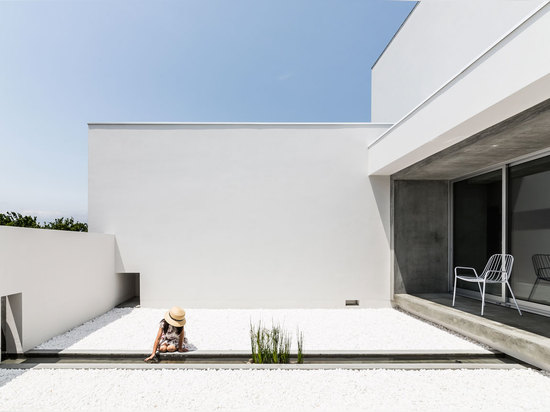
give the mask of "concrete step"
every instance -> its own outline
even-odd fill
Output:
[[[418,297],[406,294],[395,294],[393,303],[396,307],[402,310],[475,340],[509,356],[543,369],[550,370],[550,339],[533,333],[456,309]]]

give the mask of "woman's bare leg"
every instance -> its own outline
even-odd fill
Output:
[[[166,344],[162,344],[159,349],[159,351],[163,353],[167,351],[167,346]]]
[[[168,344],[167,350],[168,352],[172,352],[176,351],[176,346],[172,344],[170,344],[169,346]]]

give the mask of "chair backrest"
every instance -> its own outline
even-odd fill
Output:
[[[532,258],[533,265],[537,278],[544,280],[550,281],[550,254],[534,254]]]
[[[486,280],[495,281],[506,282],[509,278],[512,270],[514,259],[512,255],[508,254],[493,254],[489,259],[480,277],[485,277]]]

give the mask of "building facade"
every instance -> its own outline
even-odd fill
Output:
[[[118,273],[140,273],[142,305],[164,307],[176,301],[191,307],[339,307],[356,300],[359,306],[389,306],[394,293],[449,292],[453,264],[482,265],[491,253],[511,252],[517,257],[512,285],[525,308],[544,311],[550,300],[550,283],[541,282],[531,295],[536,279],[532,256],[550,254],[550,234],[544,223],[550,200],[545,193],[550,179],[549,136],[550,58],[545,46],[550,37],[550,5],[543,1],[461,2],[419,2],[372,69],[372,124],[89,124],[89,229],[116,235]],[[509,298],[500,286],[492,289],[490,299],[503,303]],[[461,293],[470,293],[467,285],[460,285]]]

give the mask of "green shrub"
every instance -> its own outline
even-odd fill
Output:
[[[41,227],[37,220],[36,216],[33,217],[29,216],[24,216],[19,213],[13,212],[6,212],[6,214],[0,214],[0,225],[12,226],[34,228],[39,228]]]
[[[0,213],[0,225],[21,227],[49,229],[71,231],[84,232],[88,232],[88,224],[77,221],[75,221],[73,217],[67,218],[58,218],[51,222],[45,223],[41,225],[37,221],[37,216],[23,216],[22,214],[14,212],[6,212],[6,214]]]

